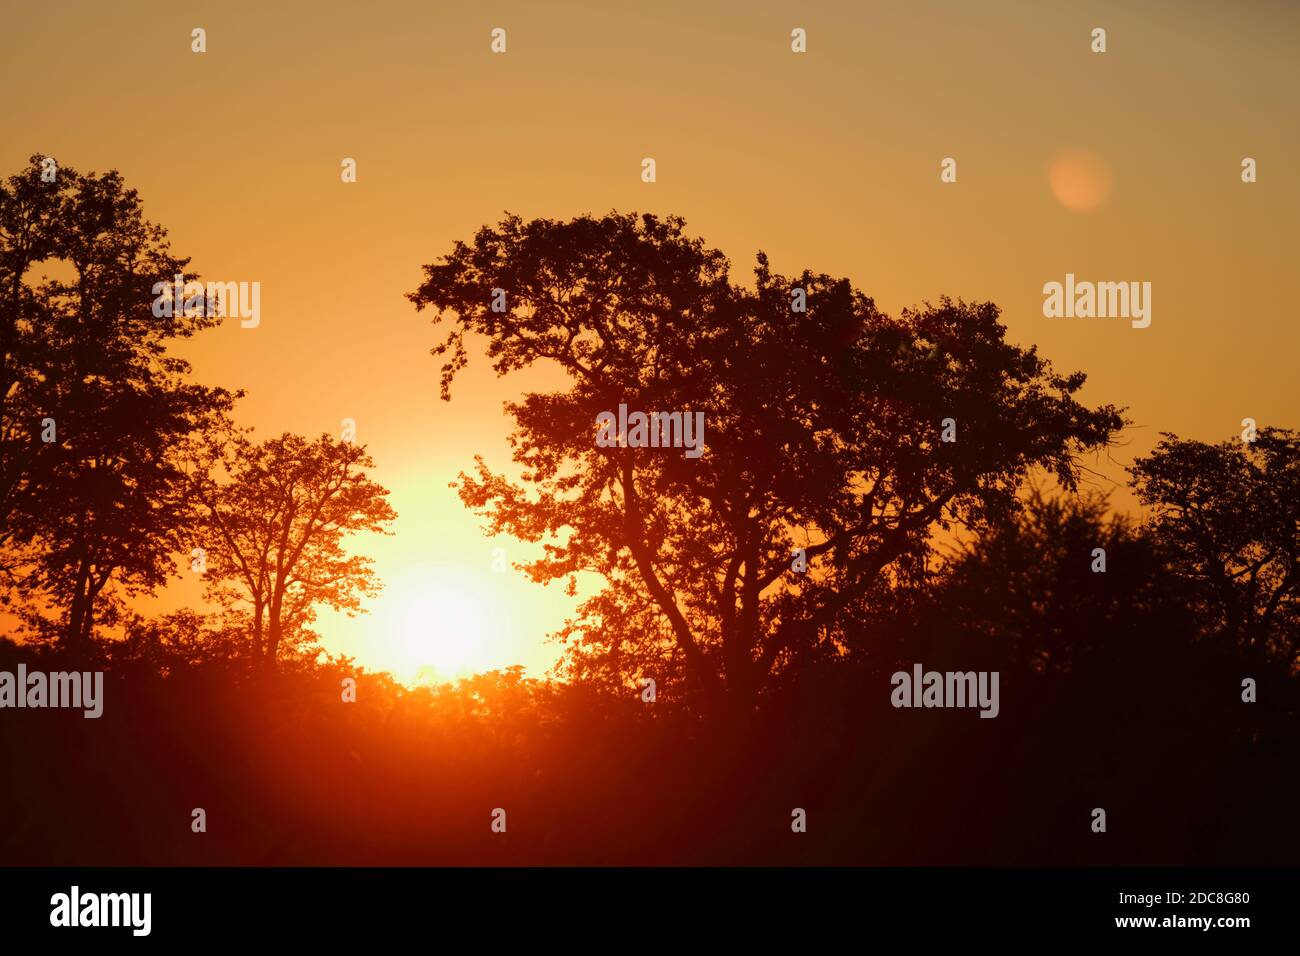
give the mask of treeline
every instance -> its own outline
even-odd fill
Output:
[[[1030,497],[1027,507],[942,567],[899,583],[842,660],[821,662],[770,693],[747,734],[717,728],[669,696],[651,703],[636,688],[617,695],[587,684],[527,679],[516,669],[414,691],[339,659],[288,658],[273,676],[174,627],[112,649],[105,716],[10,712],[9,766],[30,769],[13,778],[6,803],[5,854],[19,862],[324,864],[923,863],[1284,863],[1296,853],[1294,748],[1300,695],[1289,662],[1198,621],[1205,596],[1152,529],[1114,519],[1098,500]],[[1001,713],[990,721],[971,710],[900,710],[890,706],[890,673],[915,662],[932,669],[987,669],[1001,672]],[[42,666],[40,652],[0,643],[0,668]],[[1107,810],[1107,833],[1089,828],[1095,808]],[[205,810],[208,832],[190,831],[193,809]],[[807,833],[790,830],[795,808],[807,814]],[[506,811],[506,833],[492,832],[492,812]],[[1097,546],[1106,550],[1106,572],[1091,571]],[[348,678],[356,679],[355,703],[344,702]]]

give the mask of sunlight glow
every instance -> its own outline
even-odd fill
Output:
[[[498,622],[487,595],[479,592],[463,580],[449,582],[446,573],[430,572],[407,574],[386,588],[375,609],[375,633],[385,645],[383,655],[396,678],[413,684],[452,681],[489,668],[491,664],[489,653]]]

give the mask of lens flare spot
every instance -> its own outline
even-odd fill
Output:
[[[1051,162],[1048,172],[1048,178],[1054,196],[1065,208],[1078,212],[1090,211],[1098,207],[1109,195],[1113,182],[1113,175],[1106,162],[1093,153],[1085,151],[1069,151],[1058,156]]]

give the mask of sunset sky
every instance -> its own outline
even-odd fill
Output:
[[[14,174],[38,151],[85,172],[117,168],[203,279],[262,283],[262,321],[255,330],[231,321],[183,348],[201,382],[248,390],[237,415],[260,435],[337,433],[351,417],[399,516],[391,538],[356,540],[388,586],[367,617],[321,619],[326,648],[411,680],[427,665],[444,677],[519,662],[540,677],[559,649],[542,641],[573,605],[564,595],[491,570],[494,546],[514,562],[536,553],[513,540],[489,541],[447,484],[480,453],[498,470],[510,465],[501,403],[548,381],[540,372],[499,381],[479,359],[455,383],[451,404],[438,400],[437,330],[403,297],[420,283],[421,267],[505,212],[561,218],[613,209],[682,214],[692,233],[726,252],[744,282],[760,247],[786,275],[810,268],[849,277],[888,313],[941,295],[998,302],[1014,342],[1034,344],[1062,370],[1086,370],[1085,402],[1126,404],[1135,423],[1109,458],[1088,464],[1114,480],[1166,430],[1215,442],[1237,434],[1247,415],[1264,425],[1300,426],[1295,400],[1297,179],[1300,6],[1286,3],[590,3],[25,3],[6,10],[0,53],[6,104],[0,174]],[[1085,280],[1151,282],[1152,326],[1140,330],[1119,319],[1045,319],[1042,286],[1069,274]],[[164,605],[196,605],[200,590],[191,579],[168,590]],[[508,53],[491,54],[489,31],[506,28]],[[790,31],[807,29],[808,54],[791,53]],[[358,183],[340,182],[342,158],[357,159]],[[942,158],[957,159],[958,182],[940,183]],[[1242,158],[1257,159],[1259,182],[1241,183]],[[1107,53],[1090,52],[1092,28],[1107,29]],[[641,158],[656,159],[658,182],[641,182]],[[190,52],[193,28],[207,30],[207,53]]]

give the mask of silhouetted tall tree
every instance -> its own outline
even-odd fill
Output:
[[[168,341],[219,324],[206,310],[154,315],[154,285],[184,274],[188,261],[170,255],[163,229],[145,220],[138,195],[114,172],[84,175],[34,156],[30,167],[0,187],[0,342],[4,347],[0,378],[0,551],[10,587],[24,592],[26,617],[37,631],[59,636],[67,648],[82,654],[90,645],[97,615],[115,607],[114,587],[124,595],[150,593],[166,579],[188,512],[174,453],[184,440],[217,425],[230,410],[235,394],[189,383],[190,365],[167,353]],[[51,266],[57,276],[35,279],[31,273],[40,265]]]
[[[363,447],[325,435],[313,441],[287,433],[256,444],[240,437],[222,445],[211,443],[195,450],[190,472],[192,491],[203,512],[192,544],[205,550],[210,596],[229,612],[248,611],[254,657],[260,664],[273,669],[284,643],[301,639],[319,604],[350,612],[358,610],[360,598],[378,592],[370,558],[346,553],[345,536],[360,532],[382,533],[395,515],[387,500],[388,491],[368,478],[364,470],[375,466]]]
[[[512,439],[525,484],[514,485],[479,462],[477,477],[461,476],[461,499],[490,516],[490,531],[546,543],[546,557],[526,567],[538,582],[599,574],[605,585],[561,634],[582,637],[569,653],[575,671],[613,683],[682,672],[708,705],[743,716],[775,675],[835,641],[836,624],[867,598],[883,569],[922,546],[933,528],[955,520],[971,524],[1008,505],[1027,471],[1047,466],[1067,488],[1075,485],[1078,452],[1104,446],[1123,422],[1117,408],[1087,408],[1073,399],[1085,376],[1059,376],[1033,351],[1007,344],[996,305],[943,301],[891,319],[846,280],[806,271],[792,279],[775,274],[760,252],[753,291],[730,283],[726,256],[685,235],[682,219],[613,214],[564,222],[508,217],[430,266],[412,302],[455,314],[455,326],[433,353],[449,355],[442,372],[443,397],[466,360],[465,335],[482,334],[498,375],[540,363],[564,372],[570,387],[507,406],[517,425]],[[630,410],[705,413],[707,451],[687,459],[680,448],[597,447],[595,419],[624,402]],[[793,568],[794,549],[803,549],[807,571]]]
[[[1251,443],[1236,439],[1213,444],[1188,440],[1167,433],[1150,456],[1138,459],[1131,470],[1138,498],[1152,509],[1151,527],[1169,547],[1176,571],[1198,585],[1202,613],[1209,626],[1261,653],[1281,655],[1295,665],[1300,635],[1300,433],[1283,428],[1262,428]]]

